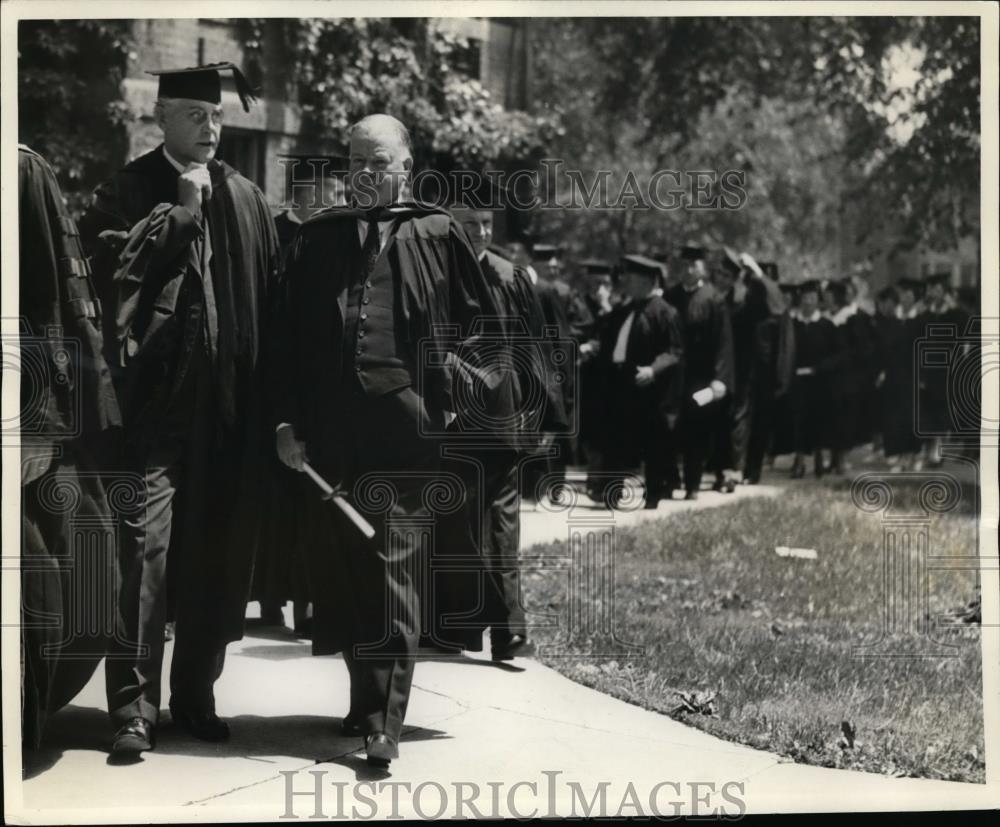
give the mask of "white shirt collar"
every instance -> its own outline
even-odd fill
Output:
[[[534,268],[530,265],[527,265],[525,269],[528,274],[532,284],[536,285],[538,281],[538,275]]]
[[[169,153],[164,144],[163,149],[163,154],[167,161],[180,173],[184,173],[186,168],[185,166],[178,161]]]

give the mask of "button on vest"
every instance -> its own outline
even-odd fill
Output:
[[[413,383],[412,373],[404,358],[407,349],[396,323],[394,278],[388,253],[392,240],[386,248],[386,254],[378,256],[371,270],[367,272],[367,249],[372,238],[378,239],[377,225],[370,225],[364,251],[356,261],[354,276],[350,281],[345,308],[344,343],[346,376],[354,375],[365,393],[371,395],[384,395]]]

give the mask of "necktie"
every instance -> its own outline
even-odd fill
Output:
[[[368,218],[367,227],[367,233],[362,252],[362,280],[366,280],[370,276],[373,271],[381,249],[379,225],[374,213],[370,213]]]

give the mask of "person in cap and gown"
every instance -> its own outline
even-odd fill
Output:
[[[830,378],[830,392],[832,397],[831,472],[840,474],[848,470],[845,454],[869,438],[865,413],[874,392],[874,377],[872,371],[875,357],[873,324],[871,318],[859,308],[853,300],[855,294],[848,278],[829,282],[827,288],[830,306],[835,309],[829,317],[837,333],[837,354]]]
[[[684,390],[680,419],[686,500],[697,499],[704,465],[723,412],[720,402],[732,391],[734,378],[732,332],[729,313],[722,295],[709,283],[704,249],[690,245],[682,248],[681,257],[686,263],[681,282],[665,293],[665,300],[679,311],[683,323],[685,360],[684,375]]]
[[[587,333],[592,322],[586,305],[578,294],[562,277],[562,248],[548,243],[535,243],[530,247],[534,266],[527,272],[537,274],[534,283],[546,325],[558,331],[563,363],[569,366],[563,386],[563,409],[571,426],[579,422],[580,390],[577,383],[576,357],[581,344],[587,341]],[[568,465],[576,460],[576,441],[578,435],[572,427],[565,433],[547,435],[540,446],[540,456],[523,467],[522,489],[524,496],[534,500],[547,496],[557,500],[561,497],[563,479]],[[541,490],[544,480],[550,480],[546,490]]]
[[[757,484],[760,480],[764,460],[774,428],[777,405],[788,394],[794,369],[794,336],[786,298],[776,282],[776,264],[759,265],[745,253],[741,258],[745,288],[741,309],[736,312],[743,317],[734,321],[734,340],[740,328],[737,352],[744,346],[749,352],[749,364],[744,366],[748,413],[742,463],[743,484]]]
[[[813,454],[815,476],[820,477],[825,472],[822,450],[829,447],[831,440],[831,407],[833,400],[830,388],[830,376],[839,359],[840,346],[834,325],[820,310],[821,287],[817,280],[806,280],[798,286],[799,304],[794,319],[795,341],[795,376],[792,387],[793,403],[793,432],[795,457],[792,468],[792,478],[800,478],[805,474],[804,456]]]
[[[216,156],[223,120],[220,71],[232,71],[244,109],[255,99],[241,72],[231,64],[215,64],[190,70],[161,71],[155,117],[165,137],[162,144],[131,162],[98,189],[80,227],[106,310],[106,343],[123,412],[127,465],[144,479],[144,508],[125,519],[120,602],[128,641],[111,652],[106,667],[109,712],[117,728],[114,751],[133,752],[152,748],[160,703],[160,684],[169,586],[177,625],[170,679],[170,709],[174,723],[202,740],[228,739],[228,725],[216,715],[213,685],[222,672],[226,644],[241,637],[257,536],[263,439],[259,353],[270,290],[280,261],[274,224],[261,190]]]
[[[41,744],[47,717],[69,702],[89,680],[111,642],[123,636],[117,611],[118,565],[108,486],[119,487],[117,500],[135,498],[137,487],[103,473],[117,456],[121,419],[101,339],[102,310],[80,242],[77,227],[66,209],[55,174],[45,159],[24,145],[18,146],[19,283],[21,409],[22,557],[21,562],[22,744],[32,750]]]
[[[896,471],[912,467],[921,446],[914,427],[914,367],[912,326],[898,314],[899,294],[895,287],[890,286],[880,291],[876,298],[876,314],[874,319],[876,384],[879,403],[879,414],[877,422],[881,432],[883,453],[891,468]]]
[[[324,211],[302,225],[287,264],[275,345],[274,410],[276,448],[283,463],[298,470],[309,467],[342,490],[375,531],[370,540],[331,508],[318,531],[310,568],[313,587],[313,653],[319,655],[343,652],[350,677],[350,706],[341,731],[363,738],[369,762],[383,767],[397,757],[424,617],[444,616],[439,598],[478,597],[475,588],[453,590],[439,578],[438,562],[476,584],[481,573],[478,549],[448,533],[439,516],[462,515],[465,494],[459,477],[442,471],[442,454],[454,440],[482,438],[488,422],[507,422],[514,413],[505,339],[478,323],[501,315],[466,233],[446,211],[408,200],[413,155],[408,130],[395,118],[380,114],[365,117],[350,130],[350,207]],[[477,648],[470,634],[467,648]]]
[[[520,494],[518,482],[518,467],[535,449],[543,433],[556,433],[566,428],[561,389],[555,377],[551,355],[552,345],[544,335],[544,316],[535,289],[526,271],[489,248],[493,238],[493,213],[486,202],[472,197],[452,206],[451,214],[467,233],[500,313],[499,332],[520,352],[512,354],[517,386],[513,407],[518,416],[509,433],[497,433],[498,439],[476,445],[481,461],[475,463],[479,472],[469,480],[469,517],[474,540],[482,549],[486,568],[483,592],[485,621],[490,627],[491,656],[494,661],[508,661],[531,650],[520,588],[519,548],[520,544]],[[434,637],[442,640],[446,633],[439,628]]]
[[[645,508],[655,509],[662,498],[671,499],[673,490],[677,486],[676,429],[681,406],[684,364],[684,339],[679,312],[656,293],[662,274],[662,264],[643,255],[625,255],[620,262],[619,271],[626,300],[610,314],[600,345],[601,368],[606,375],[603,398],[603,491],[598,493],[612,508],[621,497],[625,472],[643,463],[646,484]]]
[[[778,281],[778,287],[785,301],[791,358],[790,371],[788,378],[787,392],[775,399],[773,413],[773,425],[768,443],[765,465],[772,466],[776,457],[794,453],[794,408],[791,387],[794,380],[794,319],[798,309],[798,284],[790,281]]]
[[[749,272],[743,265],[739,256],[730,247],[723,247],[718,264],[713,269],[713,283],[722,295],[728,309],[733,335],[733,388],[720,402],[720,413],[709,463],[715,475],[713,490],[731,493],[736,485],[732,476],[737,468],[742,469],[745,461],[751,414],[750,406],[754,345],[757,323],[768,313],[762,284],[748,281]]]

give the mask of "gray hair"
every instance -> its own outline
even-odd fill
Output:
[[[397,139],[411,157],[413,156],[413,145],[409,131],[402,122],[390,115],[379,113],[366,116],[352,126],[348,133],[349,140],[353,137],[356,131],[366,132],[370,133],[381,128],[391,129]]]

